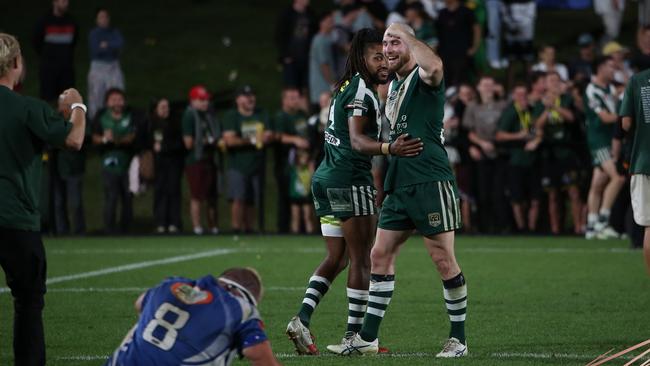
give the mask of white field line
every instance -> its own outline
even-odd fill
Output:
[[[568,353],[540,353],[524,352],[520,353],[516,352],[502,352],[490,354],[489,358],[500,359],[557,359],[580,360],[591,360],[597,357],[597,355],[578,354]],[[435,353],[419,352],[413,352],[411,353],[390,353],[370,357],[393,358],[435,358]],[[74,356],[67,356],[57,357],[58,360],[79,361],[90,361],[103,360],[107,359],[109,355],[76,355]],[[275,356],[279,359],[289,359],[305,357],[292,353],[276,353]],[[337,355],[325,353],[316,358],[342,357]],[[631,359],[630,355],[619,359]]]
[[[107,275],[107,274],[118,273],[156,266],[198,259],[229,254],[236,252],[238,251],[235,249],[217,249],[193,254],[177,256],[155,260],[139,262],[114,267],[110,267],[98,270],[50,278],[45,283],[49,285],[81,279],[82,279]],[[0,292],[6,292],[10,289],[5,287],[0,288]]]
[[[148,287],[95,287],[75,288],[64,287],[62,288],[48,288],[46,293],[92,293],[94,292],[99,293],[118,293],[122,292],[133,293],[140,293],[146,291]],[[278,292],[305,291],[305,287],[292,287],[272,286],[265,288],[265,291]],[[0,288],[0,293],[8,293],[10,289],[6,288]]]
[[[506,247],[502,248],[488,247],[457,247],[455,252],[482,253],[548,253],[553,254],[588,253],[609,254],[613,253],[624,254],[636,254],[639,252],[626,248],[555,248],[533,247],[528,248],[516,247]],[[139,248],[98,248],[96,249],[75,249],[71,250],[61,249],[54,249],[46,251],[48,255],[94,255],[117,254],[149,254],[172,253],[185,253],[202,252],[205,248]],[[320,247],[308,248],[288,248],[280,249],[276,248],[248,247],[243,248],[238,247],[236,248],[223,248],[226,250],[230,250],[247,253],[260,253],[258,254],[271,253],[289,254],[296,253],[324,253],[325,249]],[[404,248],[407,253],[419,253],[425,249],[419,248]]]

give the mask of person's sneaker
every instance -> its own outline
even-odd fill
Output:
[[[585,232],[585,239],[588,240],[592,240],[596,238],[597,232],[593,229],[588,228]]]
[[[203,228],[201,227],[194,227],[193,229],[193,233],[196,235],[202,235],[203,233]]]
[[[303,325],[300,319],[296,316],[294,316],[287,325],[286,333],[290,340],[294,343],[297,353],[301,355],[318,355],[319,351],[314,343],[314,338],[309,329]]]
[[[156,233],[159,234],[164,234],[165,232],[165,227],[163,226],[158,226],[156,229]]]
[[[219,229],[217,227],[213,227],[210,229],[210,233],[213,235],[217,235],[219,233]]]
[[[441,358],[451,358],[462,357],[467,356],[468,352],[467,346],[461,343],[457,338],[451,337],[445,343],[443,347],[442,351],[437,354],[436,357]]]
[[[178,227],[174,225],[170,225],[168,228],[168,233],[173,234],[175,234],[179,232],[179,231]]]
[[[327,348],[330,352],[341,355],[345,355],[349,356],[371,354],[377,354],[379,349],[378,344],[378,338],[371,342],[368,342],[362,339],[359,334],[353,333],[354,335],[348,338],[344,338],[342,343],[338,345],[328,345]]]
[[[610,226],[605,226],[604,228],[599,231],[596,235],[598,239],[603,240],[612,239],[616,239],[620,238],[620,234]]]

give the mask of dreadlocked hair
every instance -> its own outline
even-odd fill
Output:
[[[363,28],[356,33],[352,39],[349,55],[347,59],[344,72],[342,77],[336,84],[334,94],[338,94],[345,85],[358,73],[366,82],[370,82],[373,78],[366,65],[364,55],[365,51],[370,45],[381,44],[383,39],[383,34],[375,29],[367,28]]]

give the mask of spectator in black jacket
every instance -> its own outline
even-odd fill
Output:
[[[277,47],[279,51],[279,62],[281,63],[283,71],[283,85],[295,87],[302,91],[306,91],[307,85],[309,53],[311,38],[316,33],[317,27],[317,23],[315,17],[309,7],[309,0],[293,0],[292,5],[282,12],[278,19],[275,38]]]
[[[74,48],[77,42],[79,32],[79,28],[76,22],[67,12],[69,4],[69,0],[52,0],[52,10],[37,22],[33,38],[34,47],[41,60],[39,73],[40,79],[40,97],[48,102],[53,103],[62,91],[75,85],[74,72]]]
[[[156,100],[150,119],[150,138],[153,144],[155,166],[154,193],[154,216],[157,234],[167,232],[173,234],[178,232],[181,227],[181,181],[183,170],[185,154],[185,149],[182,138],[182,129],[180,120],[170,117],[170,108],[169,101],[165,98]]]

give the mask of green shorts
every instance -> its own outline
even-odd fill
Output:
[[[599,167],[605,162],[608,160],[612,160],[611,149],[608,147],[604,147],[602,148],[596,149],[589,151],[591,152],[592,160],[592,165],[595,167]]]
[[[440,182],[430,182],[397,188],[387,196],[383,203],[380,214],[378,227],[385,230],[398,231],[403,231],[417,229],[423,236],[429,236],[461,228],[460,201],[455,181],[444,181]]]
[[[343,186],[328,181],[314,178],[312,182],[312,194],[317,217],[332,216],[338,218],[344,218],[356,216],[364,216],[377,214],[378,211],[375,204],[376,191],[373,185],[359,185]]]

